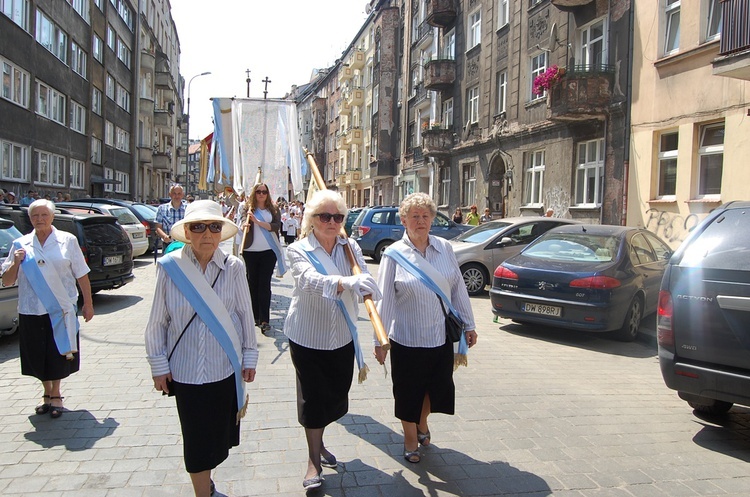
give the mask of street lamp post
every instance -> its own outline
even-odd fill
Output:
[[[190,177],[191,164],[189,151],[190,147],[190,122],[191,118],[190,111],[190,97],[191,85],[194,79],[201,76],[210,75],[212,72],[204,72],[191,77],[188,83],[187,110],[187,115],[188,117],[186,130],[187,138],[186,163],[186,185],[187,189],[186,194],[191,192]]]

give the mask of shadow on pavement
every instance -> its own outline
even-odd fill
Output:
[[[402,456],[402,436],[369,416],[349,414],[339,421],[349,432],[378,448],[401,464],[403,469],[390,474],[362,463],[359,459],[340,464],[338,475],[326,475],[326,482],[320,495],[324,495],[326,484],[331,488],[340,485],[344,487],[379,485],[384,495],[398,496],[477,495],[511,495],[532,494],[537,497],[552,495],[552,491],[546,481],[534,474],[520,470],[503,461],[480,462],[466,454],[432,444],[428,447],[420,449],[422,456],[421,462],[417,464],[408,463]],[[413,482],[404,476],[404,471],[417,475],[419,484],[424,488],[413,487]]]
[[[95,315],[104,315],[111,314],[135,305],[143,299],[142,296],[134,295],[109,294],[100,292],[94,296],[94,309]]]
[[[726,414],[720,415],[712,415],[694,411],[695,421],[701,428],[693,437],[693,441],[698,445],[709,450],[733,457],[745,462],[750,462],[750,408],[735,406]],[[690,408],[686,403],[685,408]]]
[[[18,359],[19,357],[18,331],[12,335],[0,337],[0,363],[12,360]]]
[[[79,451],[92,448],[97,441],[113,434],[120,424],[112,418],[106,418],[100,422],[88,410],[80,410],[70,411],[66,410],[60,418],[54,420],[47,415],[29,415],[29,421],[34,427],[34,431],[27,432],[24,436],[27,440],[37,444],[44,449],[49,448],[63,446],[70,451]]]

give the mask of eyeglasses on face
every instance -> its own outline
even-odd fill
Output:
[[[319,218],[322,222],[327,223],[333,219],[335,223],[342,223],[344,219],[344,215],[339,213],[332,214],[330,213],[319,213],[313,215]]]
[[[223,223],[219,222],[213,222],[209,224],[205,223],[193,223],[189,225],[190,232],[195,233],[202,233],[206,231],[207,227],[211,233],[220,233],[223,227]]]
[[[260,190],[260,189],[255,191],[255,194],[267,194],[270,192],[267,190]]]

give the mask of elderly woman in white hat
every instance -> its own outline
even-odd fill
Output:
[[[145,334],[146,348],[156,391],[175,396],[183,437],[185,467],[191,478],[196,497],[211,496],[215,491],[210,472],[227,458],[230,448],[238,445],[240,440],[239,421],[248,406],[243,383],[254,381],[258,355],[251,301],[243,264],[240,259],[219,249],[220,242],[234,236],[238,230],[235,224],[223,217],[219,204],[209,200],[197,200],[188,206],[184,218],[172,227],[170,236],[186,244],[183,248],[163,256],[159,261],[153,305]]]

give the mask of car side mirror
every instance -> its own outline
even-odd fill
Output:
[[[514,243],[511,237],[504,237],[499,241],[498,246],[501,247],[511,245]]]

